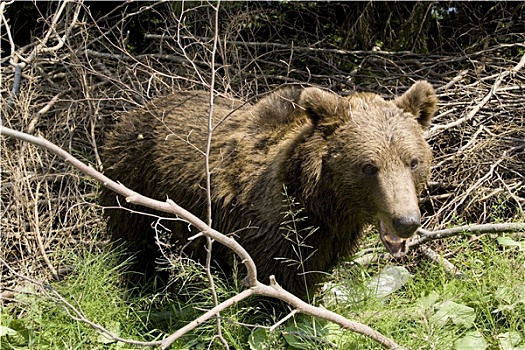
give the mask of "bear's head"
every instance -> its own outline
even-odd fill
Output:
[[[350,215],[353,221],[376,224],[383,244],[394,257],[403,256],[407,250],[406,240],[412,236],[421,224],[421,216],[418,204],[418,196],[428,180],[432,157],[430,148],[424,138],[424,132],[430,125],[437,108],[437,100],[433,87],[428,83],[420,80],[402,95],[392,100],[385,100],[376,94],[364,93],[343,97],[315,88],[307,88],[302,92],[299,104],[312,122],[311,133],[304,145],[308,150],[303,158],[301,186],[306,196],[313,195],[321,186],[331,186],[332,198],[326,198],[327,204],[332,203],[341,211],[336,215]]]

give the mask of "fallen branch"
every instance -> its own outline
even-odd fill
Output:
[[[394,56],[402,54],[405,55],[414,55],[414,53],[410,51],[385,51],[377,50],[379,51],[371,50],[347,50],[326,48],[295,46],[292,48],[297,51],[316,52],[330,53],[344,55],[363,55],[378,54]],[[250,42],[246,41],[224,40],[223,43],[234,46],[242,46],[258,48],[279,49],[279,48],[289,50],[292,45],[272,42]],[[199,40],[201,43],[214,41],[212,37],[201,37],[182,35],[181,34],[180,39]],[[147,39],[154,39],[158,40],[173,39],[170,35],[148,34],[144,36]]]
[[[418,229],[419,237],[416,237],[408,242],[408,247],[413,248],[421,245],[430,241],[446,238],[458,235],[469,235],[489,233],[499,233],[513,232],[523,230],[525,230],[525,223],[503,223],[501,224],[491,224],[469,225],[458,226],[456,227],[434,231],[429,231],[422,228]]]
[[[245,291],[238,295],[246,297],[252,294],[256,294],[281,300],[291,305],[302,313],[334,322],[344,328],[369,337],[389,349],[398,349],[399,345],[392,340],[371,328],[363,324],[349,320],[342,316],[328,310],[310,305],[306,303],[294,295],[280,287],[271,275],[270,280],[270,285],[265,285],[257,281],[257,272],[255,264],[246,250],[232,238],[225,235],[213,229],[196,216],[179,206],[170,199],[163,202],[146,197],[112,180],[85,164],[56,145],[39,136],[37,137],[5,127],[0,126],[0,134],[18,139],[46,149],[77,169],[116,193],[125,197],[127,202],[160,211],[173,214],[186,220],[198,229],[204,235],[224,245],[233,251],[239,256],[242,263],[246,266],[247,272],[246,284],[251,292]],[[214,316],[232,301],[232,297],[217,306],[194,321],[196,326],[208,318]],[[193,328],[186,326],[183,331],[178,331],[162,341],[162,349],[166,348],[181,336]],[[82,322],[87,322],[81,318]]]

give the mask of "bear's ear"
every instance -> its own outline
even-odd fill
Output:
[[[426,129],[430,126],[432,119],[437,109],[437,103],[438,101],[433,87],[427,81],[418,81],[412,85],[412,87],[401,96],[396,98],[393,102],[401,109],[414,115],[421,126]]]
[[[342,105],[340,105],[340,98],[336,94],[313,87],[305,88],[301,94],[299,105],[306,110],[306,112],[312,121],[314,125],[323,125],[327,126],[335,124],[337,121],[337,116],[341,111]]]
[[[299,104],[303,107],[310,117],[314,124],[322,123],[337,115],[338,109],[342,107],[339,105],[339,96],[338,96],[332,92],[322,90],[318,88],[310,87],[303,90]]]

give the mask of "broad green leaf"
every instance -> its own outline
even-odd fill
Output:
[[[11,344],[17,343],[20,344],[27,344],[34,336],[34,330],[30,328],[32,324],[26,320],[20,319],[18,320],[12,320],[9,324],[9,328],[15,331],[17,334],[9,334]]]
[[[501,236],[497,238],[498,243],[503,246],[514,246],[518,247],[520,251],[525,251],[525,241],[516,241],[509,237],[505,237]]]
[[[484,350],[489,346],[479,331],[469,331],[466,335],[459,339],[454,342],[454,350]]]
[[[509,287],[499,287],[494,294],[495,298],[500,302],[500,304],[497,309],[493,310],[492,313],[505,312],[512,312],[516,307],[520,307],[520,304],[525,304],[525,286],[517,284],[511,288]]]
[[[494,294],[494,296],[498,301],[502,301],[508,304],[512,303],[515,295],[513,288],[505,286],[501,286],[499,287],[498,287]]]
[[[120,323],[116,322],[110,322],[106,327],[109,331],[118,336],[120,335]],[[104,344],[116,343],[116,340],[105,334],[100,334],[97,339],[98,342]]]
[[[433,308],[437,303],[441,297],[437,292],[433,291],[426,296],[420,297],[415,304],[424,310],[428,310]]]
[[[379,298],[383,298],[393,293],[403,287],[412,276],[406,268],[401,266],[386,266],[379,275],[373,276],[367,284],[368,289],[372,291]]]
[[[438,310],[430,319],[431,322],[441,326],[445,325],[449,319],[456,325],[462,326],[466,328],[469,328],[473,326],[476,317],[475,310],[470,307],[450,301],[445,301],[438,306]]]
[[[500,345],[500,349],[503,350],[510,350],[525,349],[525,345],[518,347],[521,341],[521,336],[518,332],[514,331],[510,331],[510,332],[503,333],[498,335],[497,337]]]
[[[18,332],[8,327],[0,325],[0,337],[2,337],[7,335],[12,336],[16,334]]]
[[[265,350],[269,349],[268,346],[268,341],[269,339],[268,334],[266,329],[262,328],[258,328],[251,332],[248,342],[250,347],[250,350]]]
[[[27,345],[28,339],[28,332],[26,328],[22,328],[22,332],[17,330],[17,326],[18,322],[11,322],[10,327],[0,325],[0,345],[2,349],[4,349],[3,344],[10,345],[6,348],[11,348],[15,349]]]

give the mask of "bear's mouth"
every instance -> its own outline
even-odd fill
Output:
[[[400,258],[405,256],[408,251],[407,240],[399,237],[389,229],[387,225],[381,220],[378,225],[379,230],[380,234],[380,238],[383,244],[391,255],[396,258]]]

